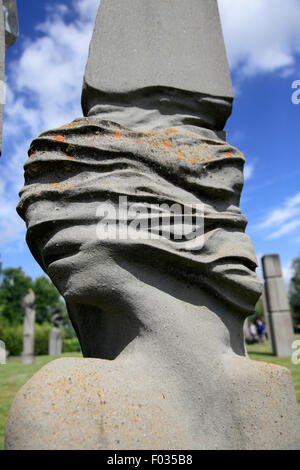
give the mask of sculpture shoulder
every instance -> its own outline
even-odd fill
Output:
[[[180,421],[174,412],[174,404],[171,397],[169,401],[158,387],[136,376],[130,361],[106,361],[95,359],[66,358],[53,361],[36,373],[19,391],[12,405],[6,427],[6,449],[113,449],[182,448],[182,435],[180,440]]]

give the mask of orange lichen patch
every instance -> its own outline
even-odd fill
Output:
[[[170,147],[172,145],[168,142],[163,142],[163,145],[167,147]]]
[[[56,136],[55,139],[57,141],[64,141],[65,137],[64,139],[64,136]]]
[[[67,156],[67,157],[68,160],[72,160],[72,157],[71,156]]]
[[[169,132],[173,133],[177,133],[179,131],[175,129],[169,129]]]
[[[140,140],[138,140],[137,143],[141,144],[143,142]]]
[[[63,127],[74,127],[78,125],[79,124],[72,123],[74,124],[70,123],[72,124],[69,124]]]
[[[194,160],[190,159],[191,164],[192,163],[196,163],[196,160]]]
[[[36,154],[33,153],[29,155],[29,158],[31,158]]]
[[[72,186],[68,187],[69,190],[73,189],[72,188]]]
[[[113,135],[117,138],[120,138],[121,136],[121,134],[117,132]]]
[[[227,152],[226,155],[230,157],[234,157],[233,156],[231,153]]]
[[[181,160],[182,160],[182,157],[178,155],[177,158]]]
[[[52,186],[57,186],[59,184],[57,183],[52,183]]]

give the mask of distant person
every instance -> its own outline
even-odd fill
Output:
[[[262,343],[264,342],[265,334],[265,326],[263,322],[259,319],[258,321],[257,319],[257,333],[259,340],[260,343]]]

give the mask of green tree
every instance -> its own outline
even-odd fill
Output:
[[[300,325],[300,257],[294,259],[292,264],[293,274],[290,285],[289,292],[289,297],[292,310],[293,321],[295,326]]]
[[[34,286],[31,277],[25,275],[20,266],[19,268],[7,268],[1,271],[1,276],[0,295],[1,317],[10,324],[18,324],[23,321],[24,313],[22,305],[22,299],[27,293],[29,288]]]

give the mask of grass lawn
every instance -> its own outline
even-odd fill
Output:
[[[19,361],[15,360],[8,361],[7,365],[0,365],[0,451],[4,446],[4,441],[5,423],[10,406],[16,393],[27,380],[37,371],[47,363],[55,359],[55,357],[44,356],[40,356],[35,359],[35,364],[31,365],[22,365]],[[270,345],[267,343],[248,346],[248,352],[251,359],[259,361],[268,362],[287,367],[291,371],[295,387],[298,405],[300,411],[300,365],[293,365],[290,358],[279,358],[272,356]],[[71,357],[82,357],[80,353],[67,353],[62,356]],[[296,335],[296,339],[300,340],[300,335]]]

